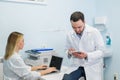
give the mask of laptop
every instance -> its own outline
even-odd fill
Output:
[[[50,72],[52,73],[56,72],[54,73],[59,72],[60,72],[63,60],[63,58],[62,57],[54,56],[52,54],[52,56],[49,67],[56,67],[57,71]]]

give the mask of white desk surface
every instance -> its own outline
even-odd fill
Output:
[[[63,77],[65,73],[68,73],[73,72],[71,71],[78,69],[75,67],[70,67],[62,66],[61,71],[60,73],[53,73],[42,76],[42,78],[44,78],[46,80],[62,80]]]
[[[63,77],[65,73],[69,73],[68,74],[73,71],[77,69],[78,67],[69,66],[69,67],[62,65],[60,73],[55,73],[47,74],[41,77],[42,78],[44,78],[46,80],[62,80]],[[41,60],[31,60],[27,58],[25,61],[26,64],[31,65],[38,65],[39,63],[39,66],[41,62],[39,61]]]

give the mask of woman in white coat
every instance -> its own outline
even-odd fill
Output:
[[[96,29],[85,24],[84,15],[82,12],[75,12],[72,14],[70,19],[73,30],[69,32],[66,39],[66,44],[67,42],[66,47],[68,55],[68,57],[72,59],[73,61],[73,65],[77,67],[81,67],[80,66],[84,67],[85,73],[84,73],[86,76],[86,80],[102,80],[103,68],[103,64],[104,50],[105,48],[103,39],[99,31]]]
[[[53,71],[56,71],[56,68],[52,67],[47,69],[46,68],[48,67],[44,65],[31,67],[32,66],[27,66],[24,62],[20,55],[19,56],[19,51],[23,48],[24,44],[24,41],[23,34],[18,32],[13,32],[9,35],[6,48],[6,52],[4,58],[3,66],[4,80],[36,80],[40,79],[42,75],[44,75]],[[41,72],[38,72],[34,71],[39,69],[46,69],[47,70],[42,70]]]

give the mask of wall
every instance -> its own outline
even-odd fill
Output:
[[[120,27],[119,17],[120,11],[119,9],[120,5],[119,6],[120,2],[119,0],[113,0],[115,1],[111,0],[99,0],[101,1],[97,1],[97,16],[107,16],[108,20],[107,23],[108,31],[111,35],[112,41],[112,46],[111,46],[113,51],[112,54],[113,54],[111,58],[107,59],[106,58],[107,67],[105,71],[105,80],[115,80],[113,79],[114,73],[118,73],[119,74],[119,78],[118,80],[120,79],[120,65],[119,60],[120,48],[119,50],[120,44],[119,45],[120,41],[120,35],[119,37],[120,31],[119,33],[120,29],[119,31]]]
[[[32,4],[18,3],[6,2],[0,1],[0,56],[3,56],[7,38],[10,32],[11,33],[13,31],[19,31],[25,34],[25,44],[24,48],[21,52],[23,55],[25,50],[35,48],[39,48],[45,46],[52,48],[54,48],[61,56],[65,56],[64,50],[65,38],[66,31],[67,31],[72,28],[71,27],[70,25],[69,18],[71,13],[77,10],[84,12],[86,18],[86,22],[91,25],[93,25],[93,20],[95,16],[107,16],[108,20],[107,24],[108,30],[108,32],[110,32],[112,39],[112,44],[113,54],[112,58],[110,58],[106,59],[107,66],[105,70],[105,80],[113,80],[113,74],[117,72],[118,73],[120,74],[120,70],[119,69],[120,65],[118,61],[119,57],[119,53],[120,51],[119,46],[120,36],[118,36],[119,32],[119,24],[120,26],[119,20],[119,16],[120,12],[119,7],[120,1],[118,0],[113,0],[115,1],[109,0],[99,0],[101,1],[95,0],[49,0],[45,0],[47,1],[47,5],[40,5]]]
[[[7,38],[9,34],[13,31],[18,31],[24,33],[25,43],[24,49],[21,52],[21,54],[24,54],[24,51],[29,49],[38,48],[45,46],[52,48],[53,48],[62,56],[66,56],[64,55],[65,35],[67,30],[71,29],[69,18],[72,12],[77,11],[81,11],[85,14],[86,18],[86,22],[91,25],[93,24],[93,19],[95,15],[95,0],[91,1],[87,0],[45,0],[47,1],[47,5],[39,5],[33,4],[17,3],[0,1],[0,33],[0,55],[4,55],[5,47]]]

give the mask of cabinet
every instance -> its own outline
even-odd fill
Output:
[[[106,25],[107,23],[107,16],[102,16],[98,17],[95,17],[94,22],[95,29],[96,27],[101,33],[103,37],[106,47],[105,51],[105,55],[103,56],[107,57],[111,57],[112,53],[111,44],[111,37],[109,32],[108,34],[108,29]]]
[[[107,27],[106,28],[107,16],[103,16],[101,17],[95,17],[94,23],[95,25],[94,26],[100,31],[105,31]]]

